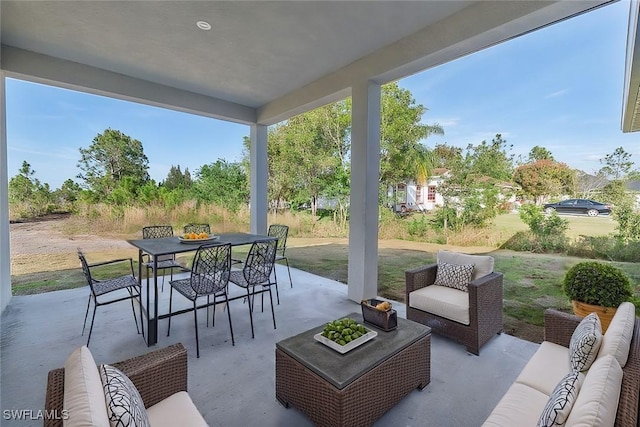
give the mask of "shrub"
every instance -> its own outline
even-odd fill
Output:
[[[630,281],[623,271],[611,265],[593,261],[579,263],[568,270],[563,282],[563,287],[564,291],[570,299],[583,302],[589,304],[607,307],[618,307],[621,303],[630,299],[633,295]]]

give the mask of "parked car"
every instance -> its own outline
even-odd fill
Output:
[[[547,213],[554,211],[560,214],[585,214],[594,217],[600,214],[608,215],[611,211],[611,206],[606,204],[586,199],[570,199],[555,203],[544,204],[544,208]]]

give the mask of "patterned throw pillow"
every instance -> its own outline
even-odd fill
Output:
[[[573,332],[570,342],[569,349],[569,362],[571,370],[583,371],[588,370],[596,358],[602,341],[602,332],[600,320],[596,313],[591,313],[583,319]]]
[[[553,391],[538,421],[537,427],[549,427],[563,425],[570,413],[579,391],[584,377],[579,371],[573,371],[565,376],[558,384]]]
[[[148,427],[150,424],[143,401],[136,387],[126,375],[118,369],[112,366],[104,364],[99,367],[100,374],[103,386],[109,419],[111,427],[123,427],[127,426],[138,427]]]
[[[437,285],[449,287],[467,292],[468,290],[468,285],[471,280],[474,266],[472,265],[463,265],[451,264],[443,262],[438,263],[434,285]]]

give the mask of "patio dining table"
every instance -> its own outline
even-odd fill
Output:
[[[142,268],[144,263],[143,258],[145,254],[151,257],[153,265],[153,287],[147,278],[146,291],[140,301],[142,314],[143,334],[148,347],[156,344],[158,339],[158,320],[166,318],[171,314],[159,314],[158,305],[159,300],[157,271],[158,257],[165,255],[196,251],[200,245],[191,243],[182,243],[178,237],[128,240],[130,244],[138,249],[138,280],[142,289]],[[217,239],[202,243],[230,244],[236,246],[248,245],[261,240],[277,240],[277,238],[265,235],[244,233],[224,233],[217,235]]]

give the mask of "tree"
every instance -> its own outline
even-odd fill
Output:
[[[35,172],[27,161],[23,161],[22,165],[17,175],[11,178],[9,182],[9,197],[10,201],[23,202],[27,201],[33,198],[34,193],[36,192],[39,185],[39,180],[32,178]]]
[[[184,173],[181,171],[180,166],[174,166],[172,165],[166,179],[160,184],[168,190],[172,190],[179,189],[185,190],[191,188],[193,182],[188,168],[185,169]]]
[[[461,161],[462,157],[462,148],[458,147],[450,146],[446,144],[437,144],[432,151],[432,153],[434,160],[434,168],[445,168],[450,169],[457,163]]]
[[[402,182],[413,179],[419,182],[423,181],[430,175],[435,162],[428,149],[420,142],[433,134],[443,135],[445,130],[438,124],[428,125],[421,123],[422,117],[428,109],[421,104],[417,104],[410,91],[399,87],[396,82],[382,86],[381,103],[380,153],[380,181],[384,188]]]
[[[623,147],[619,147],[614,150],[614,152],[606,155],[604,159],[600,159],[600,162],[605,165],[601,170],[601,172],[608,176],[610,179],[617,180],[625,178],[631,173],[634,163],[631,159],[631,154],[626,152]]]
[[[61,187],[54,192],[55,197],[57,198],[60,203],[73,203],[78,199],[81,189],[79,184],[70,179],[64,181]]]
[[[214,163],[204,165],[196,171],[196,178],[192,189],[198,200],[215,203],[220,206],[234,211],[248,202],[249,194],[247,175],[241,163],[229,163],[223,159],[219,159]]]
[[[545,148],[535,145],[530,151],[528,157],[528,163],[534,163],[541,160],[548,160],[553,161],[555,160],[549,150]]]
[[[108,199],[109,195],[127,178],[131,179],[125,186],[140,187],[149,180],[148,167],[148,159],[144,153],[142,143],[119,131],[108,128],[102,134],[98,134],[88,148],[79,148],[81,158],[78,165],[82,173],[77,176],[84,181],[84,187],[92,190],[99,199]]]
[[[513,174],[513,167],[514,155],[511,153],[512,145],[507,145],[507,141],[502,138],[501,134],[496,134],[490,144],[483,140],[480,144],[476,145],[468,144],[465,162],[468,167],[468,173],[477,177],[489,177],[503,181],[510,181]]]
[[[513,180],[521,187],[523,192],[534,199],[536,204],[540,204],[548,197],[563,194],[570,193],[574,187],[575,177],[575,171],[570,168],[565,164],[548,159],[543,159],[517,167],[513,176]]]

